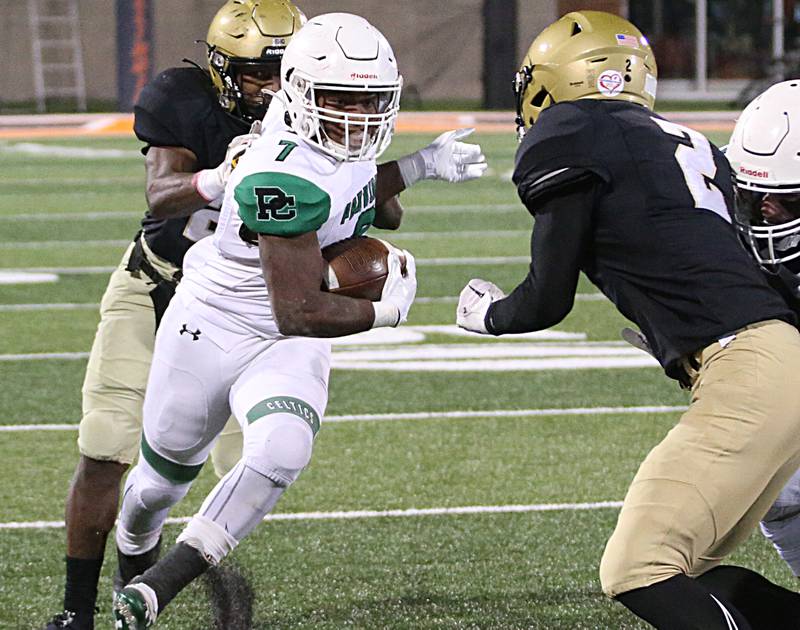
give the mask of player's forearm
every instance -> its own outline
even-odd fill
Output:
[[[376,182],[376,213],[373,225],[378,228],[394,230],[399,228],[403,218],[403,208],[399,200],[399,193],[406,188],[396,161],[392,161],[378,166]]]
[[[403,215],[403,209],[398,197],[391,197],[388,201],[381,205],[376,207],[376,213],[373,222],[374,227],[382,229],[395,230],[399,228],[401,224]]]
[[[537,203],[536,221],[531,241],[531,262],[527,276],[507,297],[492,304],[487,312],[485,323],[488,331],[495,334],[531,332],[548,328],[562,321],[572,308],[580,272],[581,262],[584,258],[591,232],[594,191],[591,183],[565,191],[559,195],[544,199]]]
[[[485,323],[488,331],[493,334],[519,333],[530,332],[546,329],[562,321],[572,308],[574,296],[574,286],[563,285],[547,292],[540,290],[532,271],[514,290],[510,295],[492,304],[488,310]]]
[[[381,206],[406,189],[406,186],[400,171],[397,161],[390,161],[377,166],[376,187],[376,205]]]
[[[327,337],[345,336],[370,329],[374,323],[375,311],[370,301],[323,292],[320,292],[312,297],[301,300],[272,299],[273,314],[281,334],[289,336]]]
[[[187,216],[199,209],[207,206],[208,202],[198,193],[193,181],[193,173],[175,173],[169,175],[156,178],[148,182],[146,193],[146,198],[150,212],[155,218],[166,219]]]

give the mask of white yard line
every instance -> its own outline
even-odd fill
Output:
[[[25,272],[21,273],[7,272],[0,270],[0,285],[23,284],[50,284],[58,282],[59,278],[57,274],[47,273],[33,273]]]
[[[545,371],[558,370],[659,368],[659,364],[655,359],[643,352],[637,350],[639,355],[626,356],[622,353],[615,355],[542,358],[455,359],[445,360],[400,360],[394,361],[341,359],[334,353],[331,368],[338,370],[348,370],[400,372],[471,372]],[[0,362],[6,362],[40,360],[83,360],[88,358],[89,352],[66,352],[60,353],[13,354],[0,355]]]
[[[484,372],[535,371],[592,369],[624,369],[655,368],[660,367],[655,359],[642,352],[640,356],[586,357],[539,359],[446,360],[370,361],[338,361],[334,354],[332,365],[334,369],[396,372]]]
[[[371,335],[367,333],[333,340],[333,367],[362,369],[371,365],[394,366],[398,369],[408,369],[405,364],[410,362],[424,366],[436,364],[441,369],[443,363],[455,363],[459,366],[470,365],[473,361],[492,363],[496,360],[537,359],[564,363],[568,369],[574,361],[586,361],[590,364],[595,361],[620,361],[620,367],[631,365],[655,365],[654,360],[647,354],[622,342],[589,342],[579,341],[586,337],[581,333],[559,333],[555,330],[553,335],[533,337],[519,335],[520,340],[490,341],[479,344],[424,344],[425,332],[437,332],[458,335],[450,326],[420,327],[409,326],[401,329],[397,335]],[[55,359],[80,360],[89,356],[87,351],[69,352],[23,353],[0,354],[0,361],[51,360]],[[523,341],[533,339],[533,343]]]
[[[81,360],[89,357],[89,352],[61,352],[59,353],[30,353],[8,354],[0,354],[0,362],[20,361],[43,360]]]
[[[12,241],[0,242],[0,250],[7,250],[46,249],[50,250],[61,247],[68,248],[98,247],[103,246],[124,247],[131,243],[131,239],[123,240],[74,240],[66,241],[60,240],[26,241],[14,242]]]
[[[353,422],[386,422],[408,420],[428,420],[490,418],[517,418],[551,416],[602,415],[623,415],[677,413],[687,410],[684,406],[653,406],[549,408],[513,410],[470,410],[431,412],[411,412],[399,413],[332,415],[324,417],[323,424]],[[42,424],[23,424],[0,426],[0,432],[59,431],[75,431],[78,427],[78,423]]]
[[[22,312],[45,311],[62,311],[85,310],[99,310],[100,303],[29,303],[27,304],[16,304],[0,305],[0,312]]]
[[[386,518],[401,518],[430,516],[522,513],[564,511],[580,511],[604,509],[618,509],[622,506],[622,501],[601,501],[582,503],[557,503],[468,506],[398,509],[388,510],[365,510],[318,512],[280,513],[265,516],[264,521],[348,520],[355,519]],[[60,529],[65,526],[63,521],[33,521],[29,522],[0,522],[0,530]],[[191,517],[176,517],[166,519],[166,524],[187,524]]]
[[[347,337],[333,339],[332,368],[349,370],[430,371],[452,372],[477,371],[591,369],[659,367],[658,362],[648,354],[621,341],[585,341],[585,334],[557,331],[542,331],[479,343],[424,343],[428,334],[473,338],[480,337],[452,325],[420,325],[388,330],[370,331]],[[84,351],[67,352],[21,353],[0,354],[0,362],[56,360],[85,360],[89,353]]]
[[[0,268],[0,274],[46,273],[53,274],[76,275],[86,275],[109,274],[117,267],[111,266],[88,266],[86,267],[50,267],[28,268]]]
[[[20,142],[12,144],[0,143],[0,153],[15,154],[22,154],[39,157],[48,158],[87,159],[95,160],[116,159],[129,159],[144,160],[141,152],[137,150],[109,149],[44,144],[29,142]]]
[[[96,178],[47,178],[48,187],[65,186],[91,186],[92,188],[106,186],[116,186],[120,184],[141,184],[144,188],[145,180],[144,174],[141,176],[125,176]],[[30,186],[41,188],[42,184],[42,178],[19,178],[13,180],[13,186]]]
[[[41,221],[54,222],[66,220],[88,220],[127,219],[136,217],[140,218],[144,216],[144,210],[137,211],[108,211],[86,212],[62,213],[41,212],[39,213],[23,213],[4,215],[0,215],[0,220],[5,221]]]
[[[414,360],[451,360],[550,357],[607,357],[642,356],[643,352],[637,348],[627,345],[598,343],[593,345],[580,344],[544,343],[529,343],[495,341],[481,344],[423,344],[388,347],[339,350],[334,351],[334,359],[343,362],[381,361],[386,362]]]

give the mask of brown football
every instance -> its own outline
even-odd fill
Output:
[[[388,272],[388,249],[380,239],[364,236],[348,238],[332,244],[322,249],[322,254],[327,264],[323,286],[325,290],[338,294],[375,301],[379,301]]]

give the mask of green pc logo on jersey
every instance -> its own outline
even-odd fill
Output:
[[[253,232],[283,236],[293,236],[317,230],[328,219],[331,208],[331,202],[329,194],[307,179],[282,172],[259,172],[247,176],[236,186],[234,197],[239,206],[239,215],[247,228]]]
[[[281,221],[293,220],[297,214],[295,203],[295,196],[287,193],[279,187],[274,186],[264,187],[258,186],[253,189],[257,204],[256,220],[261,221],[268,221],[272,220]]]

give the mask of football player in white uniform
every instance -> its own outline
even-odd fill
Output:
[[[743,111],[737,122],[726,154],[735,172],[737,191],[737,223],[752,253],[795,309],[800,312],[800,78],[775,84],[753,100]],[[796,576],[800,576],[800,471],[791,478],[761,523],[761,529]]]
[[[404,322],[416,291],[414,257],[393,249],[389,254],[389,275],[378,303],[322,292],[323,246],[365,232],[372,223],[390,228],[399,225],[399,205],[381,205],[382,194],[375,161],[390,143],[398,110],[402,81],[391,47],[381,33],[361,17],[337,12],[311,19],[289,43],[281,67],[283,90],[274,97],[263,123],[263,134],[240,160],[227,185],[216,235],[192,248],[185,258],[184,276],[159,330],[145,403],[141,458],[127,479],[116,538],[120,552],[140,555],[155,546],[169,509],[186,494],[231,411],[244,428],[243,458],[217,485],[179,537],[176,545],[155,565],[121,591],[113,607],[118,629],[148,628],[173,597],[209,567],[220,562],[272,509],[282,494],[308,464],[327,401],[330,343],[324,339]],[[423,150],[390,164],[405,187],[424,177],[461,181],[481,175],[487,166],[478,146],[459,143],[460,132],[449,132]]]

